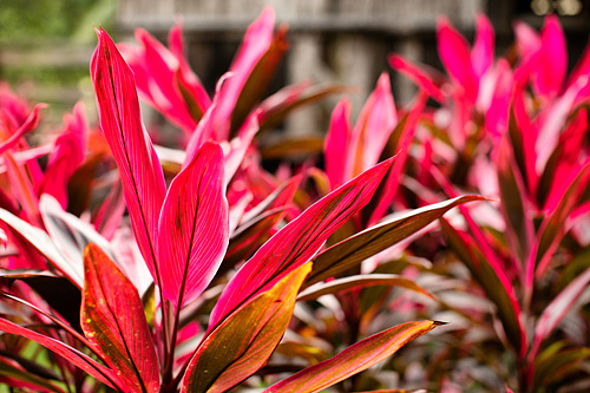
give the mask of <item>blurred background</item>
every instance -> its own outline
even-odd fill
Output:
[[[76,100],[85,100],[92,120],[94,105],[88,72],[88,64],[96,41],[93,26],[102,25],[119,41],[132,41],[134,28],[143,27],[165,42],[169,27],[179,18],[183,21],[190,62],[208,90],[213,90],[216,80],[228,69],[246,28],[258,15],[265,5],[273,6],[277,15],[277,22],[288,24],[290,48],[268,93],[288,84],[308,79],[317,82],[336,82],[355,86],[357,94],[352,97],[353,119],[381,72],[388,69],[387,55],[393,52],[401,53],[409,59],[440,68],[435,38],[436,18],[446,14],[456,28],[472,40],[475,16],[479,13],[487,13],[496,30],[496,55],[507,54],[513,39],[512,22],[518,18],[537,28],[541,28],[544,14],[558,13],[567,36],[570,69],[580,56],[587,42],[590,31],[590,0],[287,0],[4,0],[0,0],[0,80],[6,81],[18,92],[32,101],[50,103],[44,124],[49,127],[60,122],[62,113],[70,110]],[[284,125],[286,129],[301,132],[321,132],[325,130],[334,101],[328,100],[324,104],[301,110]],[[397,103],[406,104],[414,94],[414,87],[407,79],[392,73],[393,92]],[[145,109],[146,123],[159,122],[157,115]]]

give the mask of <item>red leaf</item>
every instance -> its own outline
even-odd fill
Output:
[[[389,357],[410,341],[430,331],[441,323],[432,321],[422,321],[420,322],[410,322],[394,327],[371,336],[349,347],[334,357],[307,368],[269,387],[262,393],[314,393],[322,390],[348,378],[353,375],[360,372]]]
[[[134,233],[143,256],[156,283],[160,283],[161,279],[157,264],[156,245],[158,230],[158,217],[166,190],[162,169],[148,135],[142,124],[133,73],[123,59],[108,34],[102,28],[98,33],[99,41],[91,62],[91,76],[93,81],[98,104],[100,123],[118,166]]]
[[[271,287],[286,274],[310,260],[328,238],[334,232],[369,201],[392,163],[390,159],[370,169],[332,192],[308,208],[295,219],[285,226],[263,245],[251,259],[247,261],[225,288],[211,315],[209,329],[215,327],[233,310],[240,306],[246,299]]]
[[[223,154],[219,145],[208,142],[199,151],[194,160],[177,175],[172,182],[161,211],[159,226],[159,259],[162,264],[159,269],[166,272],[162,278],[162,289],[165,296],[180,307],[194,299],[205,289],[219,267],[228,244],[229,234],[228,207],[224,192]]]
[[[119,376],[133,392],[154,393],[159,391],[158,361],[148,326],[145,317],[142,303],[136,288],[131,283],[99,247],[91,243],[86,247],[84,255],[85,281],[81,312],[81,325],[86,337],[98,352],[102,354],[106,363],[116,371]]]

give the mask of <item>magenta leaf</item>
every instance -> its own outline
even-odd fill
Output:
[[[47,107],[45,104],[37,104],[33,109],[22,125],[7,139],[0,144],[0,154],[15,146],[16,143],[20,141],[23,136],[34,129],[38,125],[39,119],[39,113],[40,109]]]
[[[397,116],[393,99],[390,82],[388,74],[384,72],[380,76],[375,89],[368,98],[360,113],[351,135],[349,150],[348,171],[346,180],[358,175],[363,171],[375,165],[378,161],[391,133],[394,129],[397,122]]]
[[[490,21],[484,14],[479,14],[476,19],[476,35],[472,50],[471,51],[471,61],[474,73],[480,79],[493,63],[494,59],[494,46],[495,34]]]
[[[170,51],[175,55],[180,66],[176,72],[176,81],[180,91],[192,116],[195,120],[199,120],[211,104],[210,98],[198,77],[190,68],[185,56],[185,46],[182,34],[182,24],[176,23],[169,32],[168,39]]]
[[[230,134],[232,112],[233,112],[249,77],[258,63],[267,51],[272,43],[275,20],[274,11],[270,8],[265,8],[262,12],[258,19],[251,24],[245,34],[242,45],[237,53],[230,69],[232,77],[227,80],[227,85],[220,92],[223,96],[218,102],[219,106],[215,113],[212,123],[217,135],[217,140],[227,140]]]
[[[567,70],[567,48],[564,34],[556,15],[550,15],[545,18],[545,23],[541,32],[541,41],[537,56],[536,66],[533,70],[532,79],[533,86],[539,94],[547,96],[555,96],[560,92]]]
[[[324,150],[326,173],[330,181],[331,188],[334,189],[344,183],[346,179],[346,167],[347,159],[353,159],[347,154],[350,141],[351,126],[349,121],[350,115],[350,103],[347,98],[343,98],[334,109],[332,113],[329,129],[325,139]]]
[[[165,297],[180,307],[196,298],[207,286],[217,271],[227,247],[229,236],[228,207],[224,191],[223,155],[219,145],[209,142],[201,147],[193,161],[175,177],[166,196],[160,216],[159,229],[159,255],[161,263],[160,270],[166,272],[162,278],[162,287]]]
[[[156,243],[158,232],[158,217],[166,190],[162,169],[146,130],[142,124],[133,73],[123,59],[108,34],[102,28],[98,33],[99,41],[91,62],[91,76],[93,81],[98,104],[100,124],[111,149],[119,170],[134,233],[145,261],[156,283],[161,282],[156,253]]]
[[[391,170],[386,176],[385,183],[381,191],[377,193],[378,202],[370,216],[368,223],[370,225],[374,225],[386,214],[392,203],[397,193],[404,169],[414,136],[415,131],[419,121],[428,97],[425,93],[420,93],[407,115],[402,118],[395,128],[392,137],[398,140],[395,149],[396,158]]]
[[[396,54],[392,54],[388,59],[392,68],[404,74],[421,88],[429,94],[432,98],[441,103],[445,101],[445,97],[439,86],[435,83],[434,79],[430,74],[416,66],[400,55]]]
[[[84,258],[85,280],[81,311],[81,325],[85,335],[94,348],[101,354],[108,365],[117,371],[118,376],[123,380],[132,392],[155,393],[159,391],[159,369],[154,344],[145,317],[142,303],[137,290],[102,250],[92,243],[86,247]]]
[[[450,76],[458,83],[469,102],[475,102],[478,92],[479,84],[471,63],[471,55],[469,46],[466,40],[454,29],[446,18],[441,18],[438,20],[437,33],[437,42],[439,55],[442,63]]]
[[[428,332],[441,323],[428,320],[419,322],[410,322],[396,326],[371,336],[349,347],[334,357],[307,368],[267,388],[263,393],[313,393],[318,392],[368,368],[392,355],[403,346],[414,339]]]
[[[507,224],[506,233],[510,245],[523,264],[530,252],[533,243],[534,235],[534,229],[531,215],[532,207],[525,191],[525,185],[520,173],[517,168],[512,149],[506,136],[500,140],[496,155],[496,163],[498,182],[501,199],[501,209]]]
[[[390,159],[366,171],[354,179],[343,185],[315,203],[284,227],[263,245],[251,259],[246,262],[225,288],[212,312],[209,329],[217,325],[232,311],[253,295],[269,288],[286,274],[310,260],[328,238],[332,234],[369,201],[392,163]]]
[[[556,204],[547,212],[548,214],[543,221],[537,233],[533,250],[528,261],[527,268],[527,286],[532,287],[533,273],[538,277],[545,272],[548,267],[552,257],[561,240],[567,231],[568,227],[567,220],[575,206],[577,205],[590,180],[590,160],[589,160],[575,172],[572,172],[572,180],[565,185],[561,191],[561,196]]]

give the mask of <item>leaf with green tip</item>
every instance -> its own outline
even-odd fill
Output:
[[[441,323],[430,321],[420,321],[418,322],[410,322],[396,326],[371,336],[349,347],[334,357],[307,368],[269,387],[262,393],[311,393],[318,392],[368,368],[392,355],[403,346],[412,340],[428,332]]]
[[[298,291],[303,281],[311,269],[311,262],[308,262],[286,276],[271,289],[256,296],[236,310],[205,338],[190,362],[185,375],[181,392],[186,393],[220,393],[225,392],[251,375],[264,365],[278,344],[287,327],[292,315]]]

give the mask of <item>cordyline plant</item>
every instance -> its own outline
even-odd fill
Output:
[[[518,387],[520,392],[545,392],[570,384],[572,389],[588,376],[582,370],[589,358],[587,298],[581,298],[590,281],[587,228],[590,169],[587,139],[590,90],[590,47],[566,80],[567,52],[564,34],[555,16],[548,16],[540,34],[521,22],[515,25],[516,44],[505,58],[494,61],[494,31],[484,15],[477,18],[477,29],[473,49],[445,18],[440,20],[437,32],[439,55],[449,77],[415,66],[396,54],[390,58],[392,66],[407,75],[440,104],[440,108],[424,111],[420,122],[425,126],[419,136],[421,149],[414,155],[414,182],[408,183],[419,200],[431,202],[443,195],[454,197],[458,190],[472,190],[500,200],[497,209],[474,212],[466,206],[460,206],[465,222],[452,224],[442,218],[441,223],[445,239],[457,258],[466,266],[478,287],[470,290],[494,304],[494,324],[490,324],[488,307],[478,310],[475,303],[450,308],[469,320],[470,330],[478,326],[485,342],[463,341],[459,349],[467,353],[470,348],[478,348],[474,363],[486,365],[505,382]],[[506,364],[506,351],[479,352],[490,343],[489,330],[493,330],[512,356]],[[453,358],[451,348],[445,348],[436,358],[450,365],[467,358]],[[452,258],[441,258],[440,274],[454,277]],[[463,372],[463,377],[474,381],[474,392],[479,382],[493,387],[493,381]],[[448,373],[438,370],[444,389],[456,391],[448,377]],[[579,329],[571,328],[575,320]]]
[[[303,343],[278,346],[290,325],[296,302],[311,304],[322,295],[339,293],[344,307],[356,308],[353,294],[371,285],[400,286],[431,296],[411,280],[394,274],[359,274],[362,262],[417,232],[456,206],[482,197],[458,197],[396,216],[389,216],[419,114],[427,97],[423,92],[399,123],[386,76],[382,77],[354,129],[348,129],[346,101],[337,107],[326,144],[327,183],[317,200],[301,190],[300,203],[292,202],[304,174],[269,174],[260,167],[252,140],[259,128],[272,125],[297,106],[338,90],[327,87],[305,93],[308,84],[287,87],[262,102],[263,90],[286,48],[284,27],[274,32],[274,13],[267,9],[250,27],[229,73],[222,77],[211,100],[184,58],[180,27],[173,28],[168,49],[141,30],[136,34],[143,47],[123,46],[131,68],[105,31],[98,30],[98,44],[90,65],[99,111],[99,124],[117,167],[120,184],[96,207],[85,204],[92,213],[81,219],[68,211],[75,193],[90,194],[92,174],[100,164],[104,152],[84,160],[88,127],[80,105],[65,119],[66,127],[54,143],[36,151],[27,146],[22,136],[36,127],[39,106],[29,116],[14,96],[2,102],[4,142],[0,146],[3,156],[3,182],[0,216],[8,245],[3,272],[0,330],[5,332],[0,350],[0,381],[24,391],[89,392],[113,389],[122,392],[225,392],[256,375],[265,377],[264,383],[248,382],[266,392],[319,392],[384,360],[410,341],[434,328],[439,323],[431,320],[404,323],[361,339],[365,332],[357,329],[348,347],[329,359],[312,359],[309,367],[264,367],[274,353],[311,359],[318,351]],[[141,120],[136,85],[144,98],[189,136],[185,149],[155,148]],[[50,151],[49,159],[44,171],[36,159]],[[93,149],[100,151],[101,138],[93,133]],[[124,209],[128,212],[132,235],[125,227]],[[347,321],[358,325],[361,321],[349,312]],[[387,146],[400,155],[387,159]],[[28,339],[39,346],[26,345]]]

